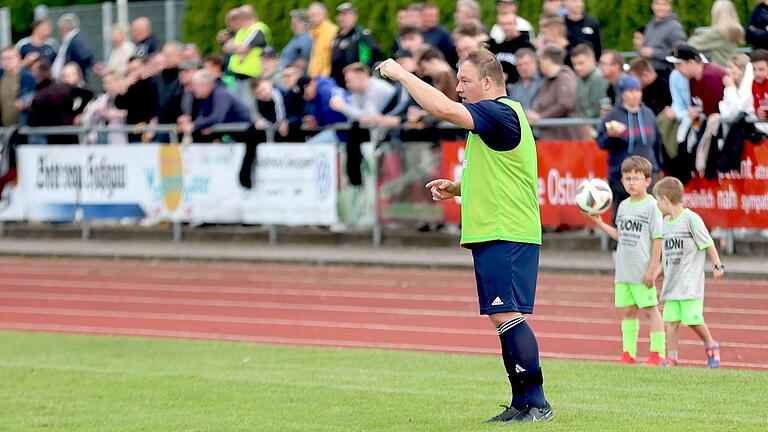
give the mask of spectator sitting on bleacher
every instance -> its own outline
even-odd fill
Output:
[[[600,118],[601,100],[606,97],[609,84],[602,76],[598,68],[594,52],[591,46],[587,43],[576,45],[571,52],[571,60],[574,71],[578,78],[577,97],[580,110],[583,117],[588,118]]]
[[[35,92],[36,81],[30,70],[22,66],[22,60],[18,50],[13,46],[3,48],[0,54],[1,63],[0,74],[0,117],[1,121],[0,125],[7,127],[22,124],[24,119],[23,113],[27,108],[31,102]]]
[[[600,147],[608,151],[608,181],[613,193],[613,216],[615,220],[616,209],[619,203],[629,196],[621,184],[621,164],[628,156],[639,155],[650,161],[653,167],[653,175],[656,176],[659,170],[658,157],[660,144],[658,131],[654,115],[649,108],[642,104],[642,90],[641,83],[636,78],[629,76],[624,76],[617,84],[619,92],[622,96],[622,103],[605,116],[599,127],[597,141]]]
[[[668,75],[672,68],[665,59],[671,53],[678,43],[685,42],[687,38],[683,27],[677,14],[673,13],[673,0],[653,0],[651,6],[654,16],[651,20],[645,27],[645,38],[644,45],[638,52],[641,56],[651,61],[654,67],[659,74],[663,76]]]
[[[516,64],[516,68],[520,78],[516,83],[507,86],[508,94],[510,98],[519,102],[525,111],[532,110],[539,90],[543,81],[541,75],[539,74],[536,54],[534,50],[529,48],[523,48],[515,52]]]
[[[337,34],[339,29],[328,17],[328,12],[326,6],[322,3],[316,1],[309,5],[307,12],[311,27],[310,32],[313,41],[312,50],[307,71],[310,77],[324,76],[327,77],[331,75],[331,58],[333,47],[333,42]]]
[[[153,78],[162,68],[155,70],[145,57],[133,57],[129,63],[127,76],[120,85],[119,95],[115,99],[115,107],[128,111],[126,121],[128,125],[137,125],[137,129],[156,118],[159,104],[157,84]],[[136,143],[142,141],[142,134],[138,129],[135,133],[129,134],[129,142]],[[158,53],[153,56],[152,63],[156,63],[162,59],[162,53]]]
[[[728,59],[737,52],[737,47],[745,42],[745,32],[733,3],[729,0],[717,0],[712,4],[711,15],[711,26],[697,29],[696,34],[687,42],[706,56],[712,62],[722,67],[726,67]]]
[[[294,65],[306,70],[310,58],[312,47],[312,38],[309,32],[309,18],[305,9],[297,9],[290,12],[291,20],[290,26],[293,36],[282,50],[278,66],[278,70],[282,70],[289,66]]]
[[[538,92],[536,101],[532,110],[526,112],[530,125],[536,125],[540,119],[551,118],[578,118],[582,115],[579,110],[577,99],[577,78],[572,69],[563,64],[566,53],[564,48],[553,44],[547,44],[538,53],[540,70],[544,78],[542,85]],[[582,127],[551,127],[541,128],[538,133],[538,138],[545,140],[580,140],[589,138]]]
[[[640,81],[643,87],[643,103],[657,116],[673,104],[670,89],[669,79],[663,77],[657,73],[650,62],[641,57],[631,60],[629,73]]]
[[[501,65],[504,73],[507,85],[516,83],[520,78],[516,65],[517,61],[515,53],[522,48],[533,48],[528,32],[522,33],[518,30],[518,26],[517,22],[519,18],[513,13],[508,12],[503,14],[498,15],[496,20],[497,26],[504,35],[504,39],[500,42],[496,40],[492,39],[489,45],[489,50],[495,54]]]
[[[37,92],[30,106],[28,122],[28,126],[70,126],[76,124],[77,119],[93,96],[93,92],[81,86],[83,78],[79,66],[75,63],[67,63],[62,69],[61,82],[52,82]],[[48,135],[47,144],[77,144],[79,138],[75,135]],[[48,65],[40,63],[41,75],[48,75]],[[48,81],[43,77],[43,82]]]
[[[751,13],[748,27],[746,31],[746,42],[751,45],[756,49],[768,49],[768,0],[761,0]]]
[[[440,14],[439,7],[433,3],[425,2],[421,8],[421,28],[424,39],[424,41],[441,52],[449,65],[453,65],[457,64],[458,60],[455,47],[451,39],[450,32],[440,25]]]
[[[57,22],[60,34],[62,39],[62,44],[52,65],[52,75],[55,80],[61,79],[63,70],[65,64],[72,62],[76,63],[80,70],[81,76],[86,76],[91,67],[95,64],[95,57],[93,52],[86,42],[84,37],[80,33],[80,22],[78,16],[72,13],[68,13],[61,16]]]
[[[30,36],[23,38],[17,42],[16,47],[19,51],[22,58],[24,67],[30,67],[33,62],[40,58],[46,58],[50,65],[54,62],[59,47],[59,43],[51,37],[53,29],[51,21],[47,19],[32,22],[32,31]]]
[[[132,21],[131,28],[132,38],[136,48],[133,56],[145,58],[153,54],[157,51],[157,42],[152,30],[152,25],[150,20],[146,17],[139,17]]]
[[[343,70],[347,65],[358,62],[370,67],[382,59],[383,55],[378,43],[372,36],[370,30],[359,25],[357,11],[351,3],[345,2],[337,7],[337,20],[339,28],[337,36],[334,40],[331,58],[331,76],[339,86],[346,88]]]
[[[192,135],[194,142],[212,142],[220,140],[224,134],[214,133],[209,128],[221,123],[227,123],[250,122],[250,116],[247,108],[232,95],[226,89],[213,75],[203,70],[197,70],[191,80],[191,88],[198,106],[197,115],[193,118],[188,115],[181,115],[178,120],[178,129],[186,135]]]
[[[599,24],[595,18],[585,12],[584,0],[565,0],[564,5],[568,11],[565,20],[567,31],[567,38],[570,42],[570,46],[573,47],[583,43],[588,43],[594,51],[595,58],[599,58],[602,53],[602,40],[599,27]]]
[[[530,22],[518,15],[518,5],[517,0],[496,0],[497,21],[491,29],[489,35],[495,42],[500,44],[507,38],[507,34],[501,27],[498,21],[498,17],[502,15],[510,14],[510,13],[516,16],[516,30],[520,33],[527,33],[529,41],[535,40],[535,32]]]

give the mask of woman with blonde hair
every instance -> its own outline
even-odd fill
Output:
[[[752,88],[754,74],[750,58],[746,54],[738,53],[728,58],[726,70],[727,74],[723,77],[724,91],[724,95],[723,99],[719,104],[719,110],[721,117],[721,122],[724,126],[724,135],[727,134],[727,129],[730,124],[736,121],[741,113],[752,114],[754,111]]]
[[[734,5],[731,0],[717,0],[712,4],[711,15],[711,26],[703,29],[697,34],[690,38],[689,44],[699,50],[712,62],[722,67],[727,67],[727,60],[736,53],[738,45],[745,43],[745,31]]]

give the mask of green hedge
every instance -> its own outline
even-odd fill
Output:
[[[588,12],[596,17],[600,23],[606,46],[626,50],[632,50],[632,34],[636,28],[647,23],[652,15],[650,7],[651,0],[586,0]],[[186,18],[184,23],[185,37],[188,41],[198,43],[206,52],[218,49],[215,39],[216,31],[223,26],[223,16],[228,9],[243,3],[236,0],[187,0]],[[385,49],[390,49],[396,30],[396,11],[410,4],[413,0],[355,0],[362,24],[370,29]],[[313,0],[250,0],[262,19],[272,29],[276,47],[282,47],[291,37],[288,12],[293,9],[306,6]],[[690,31],[697,27],[709,25],[711,6],[714,0],[675,0],[675,7],[686,29]],[[542,8],[542,0],[522,0],[519,14],[536,25]],[[450,28],[453,24],[452,16],[455,6],[455,0],[433,0],[442,10],[442,22]],[[488,26],[495,20],[495,0],[480,0],[483,20]],[[747,21],[754,2],[749,0],[734,0],[743,22]],[[345,0],[324,0],[330,11],[335,15],[334,8]]]
[[[586,0],[588,12],[597,18],[601,25],[605,46],[626,50],[632,50],[632,34],[636,28],[647,23],[652,15],[650,8],[651,0]],[[227,10],[244,2],[239,0],[186,0],[186,13],[183,25],[186,41],[197,43],[206,53],[219,49],[214,37],[218,30],[223,27],[223,17]],[[410,4],[414,0],[353,0],[359,11],[361,23],[372,30],[375,37],[385,49],[390,50],[397,29],[395,17],[398,10]],[[291,37],[288,11],[307,6],[313,0],[248,0],[272,30],[276,47],[282,47]],[[14,38],[28,32],[33,10],[36,5],[44,3],[51,7],[78,4],[98,3],[100,0],[0,0],[0,7],[9,7],[12,11]],[[688,31],[709,24],[711,6],[714,0],[675,0],[675,9]],[[542,7],[542,0],[521,0],[519,13],[536,26]],[[452,16],[455,6],[455,0],[433,0],[441,9],[443,23],[450,28],[453,24]],[[484,23],[491,25],[495,18],[495,0],[479,0],[483,11],[482,15]],[[751,0],[733,0],[743,22],[747,22],[751,10],[757,1]],[[324,0],[334,17],[334,8],[345,0]]]

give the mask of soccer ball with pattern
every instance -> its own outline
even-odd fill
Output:
[[[575,201],[578,207],[584,212],[590,215],[602,214],[610,208],[612,203],[612,192],[608,183],[601,179],[595,178],[585,180],[577,187],[575,195]]]

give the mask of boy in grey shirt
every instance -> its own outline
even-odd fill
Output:
[[[678,364],[678,332],[681,323],[692,328],[704,343],[709,368],[717,368],[720,363],[720,346],[712,337],[703,317],[705,274],[705,251],[714,265],[714,275],[716,279],[723,276],[724,269],[713,241],[701,217],[694,212],[683,207],[684,188],[681,182],[673,177],[666,177],[658,182],[653,189],[661,213],[665,216],[663,240],[663,278],[662,299],[664,303],[663,318],[666,324],[668,355],[664,366],[673,366]]]
[[[654,285],[655,275],[659,272],[661,254],[662,220],[656,201],[647,191],[651,184],[653,167],[650,161],[640,156],[635,155],[623,160],[621,167],[622,176],[621,181],[630,197],[621,202],[618,207],[615,228],[605,222],[598,216],[590,216],[597,226],[618,242],[615,257],[615,306],[624,309],[624,318],[621,323],[623,350],[620,362],[624,364],[634,364],[637,356],[637,341],[639,333],[639,313],[650,322],[650,356],[644,364],[654,366],[661,365],[665,357],[665,344],[664,323],[657,307],[658,303],[657,289]]]

